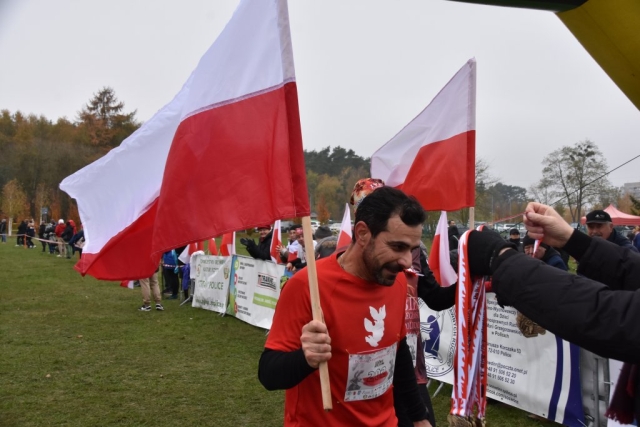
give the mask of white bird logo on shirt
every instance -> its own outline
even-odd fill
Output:
[[[364,326],[366,331],[372,334],[365,337],[365,341],[373,347],[377,347],[379,342],[382,338],[384,333],[384,320],[386,316],[386,309],[384,305],[378,310],[372,307],[369,307],[371,316],[375,322],[372,322],[367,318],[364,319]]]

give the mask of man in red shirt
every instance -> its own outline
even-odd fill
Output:
[[[390,187],[383,187],[375,190],[360,203],[356,212],[353,242],[346,250],[318,261],[317,266],[320,298],[325,323],[312,320],[307,274],[303,272],[293,276],[282,291],[259,367],[259,379],[268,390],[286,389],[284,426],[398,426],[393,403],[393,388],[397,386],[414,426],[429,427],[426,410],[418,391],[411,354],[406,340],[405,313],[407,282],[403,271],[412,266],[411,250],[419,246],[425,214],[419,203],[398,190]],[[328,362],[333,410],[326,413],[322,407],[318,367],[321,362]]]
[[[63,219],[59,219],[58,223],[56,226],[54,231],[56,236],[56,240],[58,241],[58,246],[59,252],[58,257],[65,257],[66,255],[66,242],[62,238],[62,234],[66,228],[65,223]]]

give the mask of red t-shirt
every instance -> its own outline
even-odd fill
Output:
[[[332,341],[332,357],[328,363],[333,409],[330,413],[323,410],[318,370],[312,373],[296,386],[286,391],[284,426],[381,426],[398,426],[393,404],[392,383],[398,342],[406,336],[405,321],[405,306],[407,295],[407,286],[404,274],[399,274],[393,286],[384,286],[363,280],[346,272],[340,266],[335,255],[318,261],[317,265],[320,299],[325,321]],[[272,325],[265,347],[276,351],[293,351],[301,348],[300,338],[302,327],[312,319],[307,274],[303,272],[292,276],[283,290],[277,305]]]

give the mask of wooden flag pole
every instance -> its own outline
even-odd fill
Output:
[[[474,207],[470,207],[469,210],[469,230],[471,230],[475,229],[475,209]]]
[[[313,232],[311,226],[311,220],[309,216],[302,217],[303,235],[309,282],[310,297],[313,320],[317,320],[324,323],[320,302],[317,274],[313,242]],[[323,406],[325,411],[332,411],[332,406],[328,366],[326,362],[319,364],[319,369]]]

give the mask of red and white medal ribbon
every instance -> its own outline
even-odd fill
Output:
[[[485,279],[480,277],[472,278],[469,269],[467,247],[469,230],[460,238],[459,249],[459,276],[456,299],[457,342],[454,363],[454,379],[451,414],[467,418],[473,418],[475,407],[477,412],[477,419],[484,419],[486,407],[487,371],[487,331]]]

